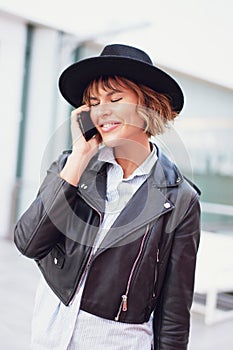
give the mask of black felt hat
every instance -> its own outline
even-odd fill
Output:
[[[112,44],[105,47],[99,56],[81,60],[73,64],[64,70],[59,79],[59,88],[62,95],[70,104],[76,108],[82,104],[83,92],[92,80],[102,75],[115,75],[125,77],[137,83],[143,84],[153,89],[154,91],[165,94],[170,97],[172,108],[175,112],[180,112],[184,103],[184,99],[182,91],[179,85],[172,77],[162,70],[154,66],[149,56],[143,51],[137,48],[131,46],[119,44]]]

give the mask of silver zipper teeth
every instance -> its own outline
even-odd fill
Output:
[[[143,238],[141,243],[139,252],[135,260],[128,279],[126,291],[124,295],[122,295],[122,299],[116,318],[115,316],[115,321],[119,321],[119,319],[121,312],[122,311],[126,312],[127,310],[127,300],[131,282],[132,280],[133,274],[137,265],[138,262],[141,256],[143,249],[146,237],[147,237],[149,230],[149,225],[147,225],[146,231]]]
[[[154,280],[153,289],[155,286],[156,280],[158,277],[158,271],[159,255],[160,251],[158,247],[156,257],[156,263],[157,263],[155,272],[154,276]],[[153,297],[155,297],[155,290],[153,290]]]
[[[75,293],[70,302],[69,305],[72,305],[73,301],[74,301],[75,297],[77,294],[83,281],[83,279],[89,267],[89,265],[93,255],[93,251],[95,247],[96,240],[98,236],[99,229],[96,235],[95,240],[91,249],[91,251],[87,262],[84,270],[81,277],[77,287]],[[100,228],[100,226],[102,222],[102,214],[91,204],[86,199],[82,197],[84,200],[91,208],[97,212],[100,218],[100,222],[99,226]]]

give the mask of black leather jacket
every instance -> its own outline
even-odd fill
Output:
[[[15,244],[25,256],[35,259],[48,284],[66,306],[70,303],[87,269],[88,274],[81,302],[81,309],[101,317],[122,322],[133,323],[147,322],[153,312],[154,341],[156,350],[187,350],[189,333],[190,309],[192,303],[196,257],[199,242],[200,228],[199,192],[185,180],[175,165],[158,149],[158,160],[147,180],[134,195],[117,219],[94,255],[93,247],[104,212],[106,183],[106,164],[97,160],[98,154],[90,162],[77,187],[71,185],[58,176],[69,154],[65,152],[51,166],[35,200],[17,223],[15,231]]]

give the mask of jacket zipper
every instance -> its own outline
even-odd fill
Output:
[[[155,285],[157,280],[158,280],[158,269],[159,257],[160,251],[158,247],[156,257],[156,264],[154,277],[153,290],[153,297],[157,296],[156,295]]]
[[[98,230],[98,231],[95,238],[93,245],[90,252],[89,257],[83,272],[81,276],[80,280],[73,296],[69,304],[70,305],[72,305],[73,301],[74,301],[75,297],[79,290],[83,281],[85,275],[90,265],[92,257],[93,257],[93,253],[95,246],[96,241],[98,236],[99,229]],[[94,210],[97,212],[100,218],[100,221],[99,226],[100,228],[100,226],[102,222],[102,214],[88,201],[84,198],[82,197],[87,204]]]
[[[122,295],[122,300],[117,314],[115,318],[115,321],[119,321],[119,318],[122,311],[125,312],[128,310],[128,295],[130,288],[130,287],[132,280],[133,275],[140,258],[142,254],[146,238],[149,232],[149,225],[147,225],[146,231],[143,237],[138,254],[135,260],[130,273],[125,294]]]

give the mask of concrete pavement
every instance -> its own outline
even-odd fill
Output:
[[[4,350],[29,350],[30,334],[30,325],[33,307],[34,295],[38,279],[40,275],[39,271],[34,262],[22,256],[15,247],[13,243],[6,240],[0,239],[0,347]],[[205,325],[203,316],[193,313],[192,316],[192,323],[189,350],[233,350],[233,319],[209,326]]]

